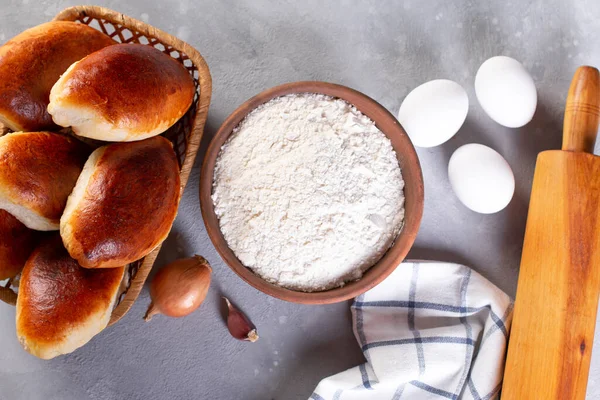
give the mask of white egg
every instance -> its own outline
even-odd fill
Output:
[[[515,128],[523,126],[532,120],[537,104],[537,93],[533,79],[521,63],[512,58],[504,56],[497,56],[489,59],[480,66],[475,79],[475,88],[477,99],[486,113],[496,122],[506,127]]]
[[[448,169],[448,174],[451,185],[459,200],[470,209],[478,213],[489,214],[497,212],[505,208],[510,202],[513,196],[515,187],[514,175],[507,161],[496,151],[486,146],[479,144],[467,144],[457,149],[450,158]]]
[[[410,92],[401,104],[398,115],[398,119],[415,146],[422,147],[432,147],[437,146],[447,141],[456,134],[463,124],[467,116],[469,104],[467,93],[459,84],[450,80],[440,79],[422,84]]]

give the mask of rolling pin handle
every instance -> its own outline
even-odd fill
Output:
[[[582,66],[577,69],[571,83],[568,94],[565,111],[562,150],[568,151],[593,153],[600,122],[600,74],[598,69],[588,66]]]

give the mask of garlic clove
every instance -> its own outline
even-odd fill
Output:
[[[228,313],[227,324],[230,334],[236,339],[245,341],[256,342],[259,338],[256,328],[252,322],[225,297],[223,297],[228,307]]]

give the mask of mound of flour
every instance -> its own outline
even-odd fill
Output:
[[[391,143],[371,120],[345,101],[318,94],[299,94],[276,98],[257,108],[242,121],[222,148],[216,163],[212,197],[222,232],[229,246],[244,265],[267,281],[290,289],[311,292],[342,286],[346,282],[360,278],[364,272],[381,258],[401,231],[404,215],[403,178]]]

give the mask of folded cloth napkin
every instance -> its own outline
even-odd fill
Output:
[[[402,263],[384,282],[357,298],[352,306],[354,333],[368,363],[322,380],[309,399],[316,400],[330,400],[467,399],[486,400],[499,398],[509,331],[512,318],[513,302],[506,294],[476,272],[465,266],[447,263],[419,261]]]

